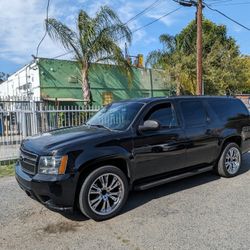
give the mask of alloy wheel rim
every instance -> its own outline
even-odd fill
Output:
[[[236,174],[239,169],[241,161],[240,152],[237,147],[233,147],[229,149],[226,155],[225,162],[225,166],[229,174]]]
[[[124,186],[123,182],[119,176],[115,174],[111,173],[105,173],[94,180],[94,181],[90,187],[88,194],[88,200],[89,206],[93,212],[99,215],[108,215],[114,212],[119,206],[123,199],[124,195]]]

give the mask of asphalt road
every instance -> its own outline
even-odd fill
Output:
[[[121,249],[132,249],[136,250],[143,249],[221,249],[250,249],[250,153],[243,157],[243,167],[239,176],[231,179],[219,178],[211,173],[207,173],[172,183],[142,192],[132,192],[125,208],[120,215],[110,220],[98,223],[87,219],[79,214],[61,214],[50,211],[28,197],[20,189],[15,181],[14,177],[0,178],[0,249]]]

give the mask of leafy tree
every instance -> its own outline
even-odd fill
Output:
[[[245,93],[250,94],[250,56],[242,56],[240,59],[240,63],[239,63],[242,68],[245,72],[246,80],[247,78],[246,83],[243,90],[242,89],[242,93]]]
[[[203,23],[203,79],[205,87],[205,94],[233,94],[238,92],[245,88],[247,84],[246,77],[246,73],[241,60],[238,46],[233,38],[227,36],[227,31],[225,26],[221,25],[217,25],[204,18]],[[177,93],[188,94],[195,94],[196,90],[196,22],[194,20],[176,36],[162,35],[160,37],[160,41],[163,45],[163,49],[151,52],[148,56],[147,61],[149,63],[154,67],[159,67],[167,71],[165,73],[172,75],[173,80],[177,86]]]
[[[75,31],[59,21],[53,18],[46,19],[46,24],[49,36],[54,40],[59,41],[66,50],[73,51],[75,59],[79,62],[81,73],[83,97],[84,101],[88,103],[90,102],[90,90],[88,78],[89,70],[92,63],[107,62],[117,64],[122,70],[127,72],[130,77],[131,75],[131,70],[130,66],[123,56],[122,49],[118,46],[117,42],[121,40],[121,38],[129,43],[131,42],[132,33],[128,27],[123,24],[115,12],[107,6],[102,6],[93,18],[88,15],[85,11],[81,10],[79,13],[77,21],[77,31]]]

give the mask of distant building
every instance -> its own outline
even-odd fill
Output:
[[[82,102],[82,93],[80,73],[79,69],[75,61],[39,58],[8,77],[8,80],[0,84],[0,96],[21,96],[27,99],[35,99],[53,102]],[[165,96],[173,94],[174,90],[168,78],[165,78],[162,71],[149,69],[133,68],[134,76],[130,85],[126,76],[115,65],[93,64],[90,69],[89,80],[91,93],[93,104],[102,105],[113,101],[138,97]]]
[[[22,68],[13,74],[9,76],[8,76],[7,80],[1,83],[0,84],[0,96],[5,97],[9,96],[10,97],[14,96],[31,97],[40,97],[40,85],[39,72],[39,68],[36,63],[33,62],[27,65],[26,65]]]

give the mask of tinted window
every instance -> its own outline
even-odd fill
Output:
[[[207,117],[206,112],[203,106],[202,102],[198,101],[184,101],[180,103],[181,107],[181,108],[186,126],[191,127],[191,126],[195,126],[204,125],[206,122]]]
[[[235,100],[231,99],[225,100],[214,100],[212,99],[208,101],[211,107],[216,114],[221,120],[226,121],[229,119],[236,118],[240,118],[246,116],[248,116],[248,111],[241,101],[236,99]]]
[[[157,105],[151,109],[147,115],[145,116],[144,121],[147,120],[154,120],[159,122],[161,126],[170,128],[178,126],[177,125],[177,121],[174,109],[170,103],[165,103],[167,104],[163,104]]]
[[[127,128],[131,123],[142,107],[144,105],[141,103],[125,102],[122,102],[118,103],[113,103],[103,108],[92,117],[87,123],[87,125],[102,125],[111,129],[118,130],[123,130]]]

